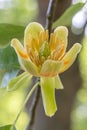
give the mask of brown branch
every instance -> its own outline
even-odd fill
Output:
[[[33,128],[34,123],[35,119],[35,115],[37,106],[39,100],[40,94],[40,86],[38,86],[35,92],[32,104],[30,110],[30,119],[28,127],[27,125],[27,130],[32,130]]]
[[[40,86],[38,84],[37,90],[36,88],[32,101],[33,99],[29,112],[30,110],[30,120],[28,125],[26,129],[27,130],[32,130],[33,128],[34,123],[35,119],[35,114],[37,106],[40,96]],[[33,77],[32,83],[32,87],[38,80],[39,82],[39,78]]]
[[[57,0],[50,0],[48,7],[46,19],[46,27],[49,31],[49,35],[51,33],[53,20],[55,11],[55,7],[56,7]]]

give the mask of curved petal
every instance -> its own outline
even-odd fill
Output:
[[[27,59],[23,59],[23,58],[19,56],[19,58],[18,56],[19,62],[22,67],[25,71],[27,71],[34,76],[35,76],[39,77],[39,72],[37,66],[32,62],[28,59],[27,61]]]
[[[46,60],[42,66],[40,74],[41,76],[50,77],[54,77],[56,74],[57,76],[57,74],[62,66],[62,62],[58,61],[48,60],[47,61]]]
[[[16,53],[22,57],[22,58],[27,59],[28,59],[28,55],[25,50],[24,48],[18,39],[14,38],[13,40],[12,38],[11,45],[14,49],[15,49]]]
[[[27,71],[31,74],[35,76],[38,76],[38,69],[36,65],[30,61],[30,60],[27,53],[26,52],[21,44],[17,39],[13,39],[11,43],[11,45],[15,50],[18,56],[19,62],[22,67],[25,71]]]
[[[57,27],[54,31],[55,36],[55,40],[56,42],[60,40],[64,42],[65,46],[67,46],[67,42],[68,30],[65,26],[61,26]],[[61,44],[61,43],[60,42],[60,44]]]
[[[74,44],[73,46],[66,54],[63,58],[62,60],[64,64],[63,65],[59,72],[60,73],[64,72],[65,71],[72,65],[76,58],[78,53],[79,53],[81,49],[81,45],[78,43]]]
[[[38,45],[39,43],[38,39],[39,41],[39,36],[42,31],[44,32],[44,29],[41,24],[34,22],[31,23],[27,26],[25,30],[24,41],[24,45],[26,49],[30,48],[35,49],[36,47],[36,49],[40,46]]]
[[[60,60],[62,58],[65,53],[67,45],[67,42],[68,30],[65,26],[59,26],[61,27],[57,27],[54,31],[54,34],[53,35],[54,39],[51,45],[49,45],[53,47],[52,48],[56,49],[57,47],[60,51],[59,52],[59,56],[58,56]],[[53,45],[52,46],[52,44],[53,44]]]
[[[41,77],[41,90],[43,102],[44,107],[46,115],[51,117],[52,116],[54,115],[57,110],[57,108],[55,98],[55,78],[51,78],[47,77],[48,78],[44,77]]]

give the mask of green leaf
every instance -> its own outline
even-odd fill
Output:
[[[6,125],[4,126],[0,126],[0,130],[18,130],[12,125]]]
[[[14,50],[11,46],[6,47],[8,48],[0,49],[0,87],[5,86],[6,86],[10,79],[15,76],[20,68],[20,67],[17,56]]]
[[[3,78],[6,71],[3,69],[1,69],[0,72],[0,85],[1,83]]]
[[[14,70],[8,71],[5,69],[1,69],[0,72],[0,87],[4,87],[7,86],[7,85],[12,78],[16,77],[16,75],[17,75],[19,71],[18,70]]]
[[[28,72],[25,72],[16,77],[11,80],[8,85],[7,88],[8,91],[12,91],[20,87],[28,86],[30,81],[32,77]]]
[[[8,24],[4,23],[0,23],[0,48],[6,47],[10,42],[12,38],[14,38],[23,39],[24,31],[25,27],[17,25]]]
[[[63,25],[67,26],[71,25],[72,19],[72,18],[75,14],[76,13],[82,8],[84,4],[82,3],[77,3],[77,4],[70,6],[64,13],[60,18],[53,23],[53,28],[54,28],[58,26]]]
[[[43,102],[44,107],[46,115],[51,117],[52,116],[54,115],[57,109],[55,98],[55,78],[51,78],[47,77],[48,78],[44,77],[41,77],[41,90]]]
[[[0,49],[0,69],[12,70],[13,69],[19,69],[19,65],[17,56],[14,50],[11,46],[6,47],[8,48]]]

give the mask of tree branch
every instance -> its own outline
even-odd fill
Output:
[[[33,128],[34,123],[35,119],[35,114],[37,106],[40,96],[40,86],[38,84],[38,87],[36,88],[32,101],[33,99],[29,112],[30,110],[30,115],[29,113],[30,119],[28,125],[26,129],[27,130],[32,130]],[[39,81],[39,78],[33,77],[32,84],[32,86],[37,82]]]
[[[37,106],[39,100],[40,94],[40,87],[39,84],[35,92],[32,104],[30,110],[30,119],[28,127],[27,125],[27,130],[32,130],[33,129],[33,125],[35,120],[35,114]]]
[[[50,0],[48,7],[46,19],[46,27],[49,31],[49,35],[51,33],[53,20],[55,11],[55,8],[57,0]]]

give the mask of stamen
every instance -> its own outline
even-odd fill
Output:
[[[30,58],[33,62],[34,53],[33,55],[33,51],[30,47],[28,50],[29,59]]]
[[[33,37],[31,42],[32,44],[32,49],[35,51],[39,50],[38,40],[34,38]]]
[[[48,41],[49,35],[48,30],[46,30],[45,33],[45,40]]]
[[[39,37],[39,48],[41,46],[44,40],[44,32],[40,32]]]
[[[40,62],[38,52],[35,52],[34,57],[35,64],[39,66],[40,64]]]
[[[62,45],[58,45],[58,47],[51,52],[51,58],[54,60],[59,60],[63,57],[64,53],[64,44]]]
[[[61,49],[58,56],[58,60],[60,60],[63,56],[65,52],[65,48],[64,43],[61,47]]]
[[[50,42],[49,43],[50,49],[52,52],[54,45],[53,46],[54,42],[54,40],[53,42],[54,38],[54,36],[52,32],[50,35]]]

